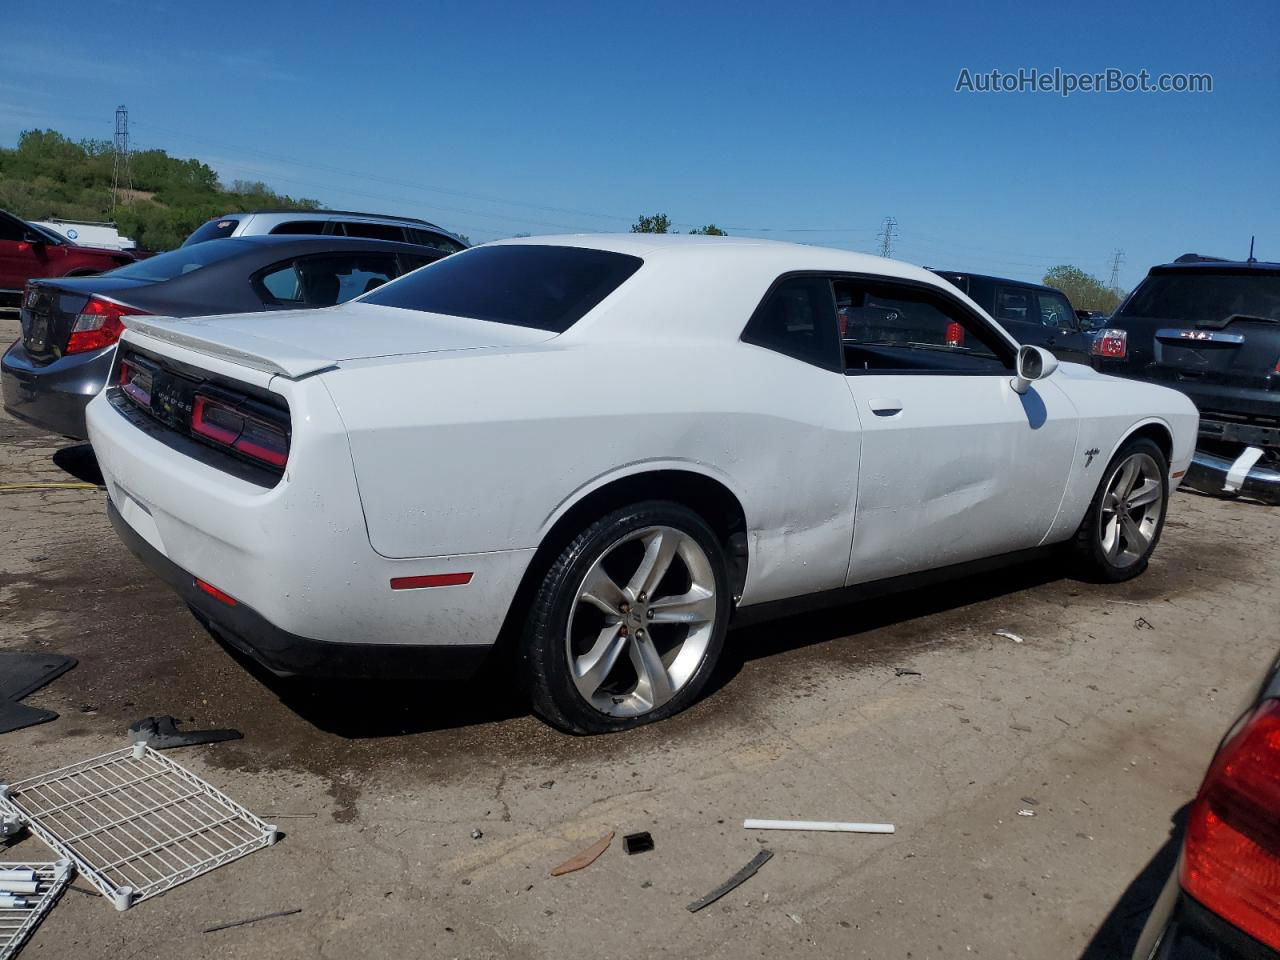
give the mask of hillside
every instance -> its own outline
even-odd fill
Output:
[[[114,154],[111,142],[96,140],[72,141],[53,130],[23,132],[16,148],[0,148],[0,207],[28,220],[55,217],[84,220],[114,220],[122,233],[135,239],[141,248],[156,250],[173,249],[202,222],[227,212],[266,208],[319,208],[319,201],[277,194],[261,182],[237,181],[229,188],[219,183],[215,170],[196,159],[178,159],[161,150],[137,151],[131,156],[132,191],[123,191],[122,204],[112,211],[111,185]]]

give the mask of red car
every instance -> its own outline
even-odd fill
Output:
[[[4,211],[0,211],[0,308],[18,308],[22,290],[27,281],[36,278],[83,276],[101,273],[135,261],[137,257],[126,251],[79,246],[52,232],[28,223]]]

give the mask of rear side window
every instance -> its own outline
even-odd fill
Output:
[[[449,253],[455,253],[467,248],[460,243],[439,233],[415,228],[406,228],[409,242],[419,245],[431,247]]]
[[[1143,281],[1116,315],[1117,320],[1133,317],[1158,318],[1179,326],[1216,325],[1237,314],[1261,317],[1270,320],[1280,320],[1280,275],[1263,273],[1221,272],[1196,269],[1163,273],[1153,272]]]
[[[1035,309],[1034,292],[1024,288],[998,287],[996,292],[995,317],[998,321],[1031,322],[1040,322],[1032,315]]]
[[[247,241],[235,238],[211,240],[193,245],[185,245],[176,250],[132,263],[112,271],[111,276],[154,282],[167,281],[253,249]]]
[[[393,255],[348,254],[308,257],[270,268],[258,277],[258,282],[276,303],[324,307],[344,302],[382,285],[399,274],[397,260]]]
[[[321,220],[298,220],[282,223],[271,230],[271,234],[276,235],[324,235],[327,221]]]
[[[240,220],[233,218],[224,218],[222,219],[208,221],[192,233],[184,242],[183,247],[216,239],[230,237],[238,225]]]
[[[1074,329],[1077,325],[1077,319],[1069,303],[1062,294],[1043,292],[1038,293],[1040,322],[1046,327],[1065,329]]]
[[[833,369],[838,362],[837,320],[830,279],[822,277],[801,276],[787,279],[776,285],[753,314],[742,336],[742,340],[827,369]]]
[[[362,302],[529,327],[559,333],[564,332],[636,272],[642,264],[642,259],[620,253],[575,247],[514,244],[470,249],[443,259],[367,296]]]
[[[405,229],[396,225],[354,222],[346,221],[342,223],[347,236],[398,242],[405,242]]]

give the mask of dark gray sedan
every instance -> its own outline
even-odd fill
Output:
[[[84,407],[103,387],[111,367],[115,345],[128,315],[147,314],[181,317],[333,306],[362,294],[387,281],[446,256],[444,252],[404,243],[328,236],[249,236],[215,240],[182,248],[96,276],[29,281],[20,304],[22,334],[0,361],[4,408],[14,416],[42,428],[75,439],[85,439]]]

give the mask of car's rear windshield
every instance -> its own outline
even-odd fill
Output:
[[[361,298],[360,302],[516,325],[563,333],[639,269],[643,261],[635,256],[593,249],[564,246],[514,244],[475,248],[457,253],[380,288]]]
[[[223,218],[215,220],[210,220],[194,231],[184,242],[184,246],[190,245],[221,238],[229,237],[236,228],[239,222],[237,218]]]
[[[176,250],[132,263],[110,272],[112,277],[154,282],[167,281],[244,252],[248,249],[245,241],[233,238],[210,241],[193,246],[183,246]]]
[[[1153,318],[1170,321],[1175,325],[1190,327],[1199,324],[1220,324],[1233,315],[1240,314],[1280,321],[1280,274],[1238,271],[1216,271],[1197,268],[1193,270],[1172,270],[1168,272],[1154,272],[1145,279],[1116,316],[1117,320],[1136,317]]]

